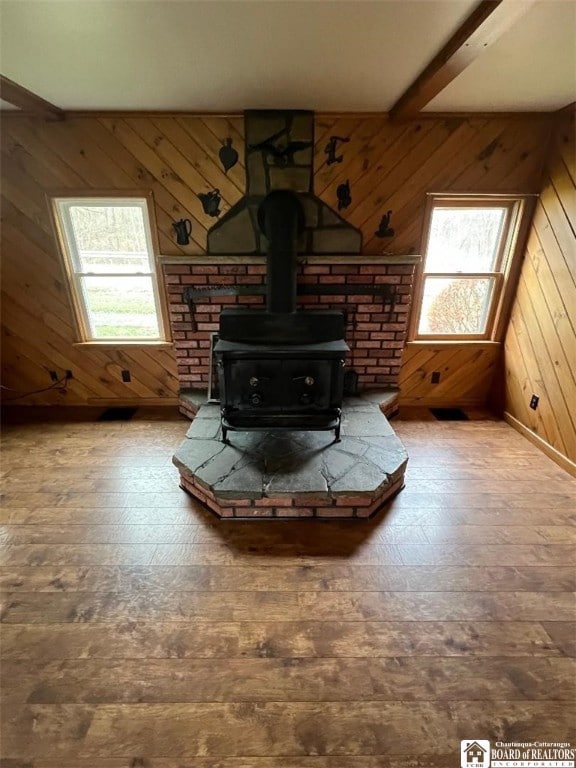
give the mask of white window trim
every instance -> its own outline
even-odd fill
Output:
[[[467,194],[434,194],[429,195],[425,218],[422,253],[423,257],[415,279],[409,336],[409,342],[424,343],[454,342],[459,343],[496,341],[496,337],[498,322],[506,297],[513,259],[517,248],[520,226],[525,208],[525,195]],[[425,266],[433,212],[435,207],[492,207],[508,209],[500,241],[495,265],[498,269],[490,272],[474,273],[447,273],[426,272]],[[418,332],[426,277],[452,277],[460,279],[467,279],[477,277],[495,280],[492,295],[488,310],[485,333],[475,334],[424,334]]]
[[[80,344],[109,346],[124,345],[164,345],[168,343],[166,318],[161,291],[162,283],[161,276],[157,268],[152,227],[154,221],[150,197],[143,195],[86,195],[71,194],[51,197],[52,216],[54,221],[62,259],[67,277],[76,322],[80,338]],[[73,229],[69,210],[76,205],[90,205],[140,207],[143,215],[149,270],[127,273],[118,273],[84,272],[79,269],[80,260],[75,240],[71,235]],[[124,278],[139,276],[151,278],[159,335],[142,337],[133,336],[98,338],[93,335],[80,279],[86,276]]]

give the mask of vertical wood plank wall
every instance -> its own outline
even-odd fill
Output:
[[[2,361],[4,385],[21,392],[49,386],[48,370],[73,370],[74,377],[65,396],[54,390],[26,398],[25,403],[83,403],[174,402],[177,392],[176,362],[172,348],[135,347],[89,349],[73,346],[78,338],[49,218],[47,195],[66,192],[149,191],[154,195],[158,241],[162,255],[188,256],[204,252],[207,231],[214,221],[203,212],[197,193],[220,189],[223,213],[243,195],[245,179],[242,154],[243,122],[241,117],[129,116],[74,116],[57,123],[16,116],[2,118]],[[399,124],[390,123],[385,116],[318,116],[316,123],[315,193],[330,205],[336,207],[336,187],[349,179],[353,203],[341,214],[364,232],[364,253],[418,253],[427,192],[538,193],[550,122],[548,116],[439,117]],[[226,138],[231,136],[242,158],[236,167],[224,175],[217,154]],[[451,400],[458,394],[458,378],[465,382],[477,375],[478,359],[461,359],[451,385]],[[192,219],[193,238],[189,247],[176,246],[171,223],[183,217]],[[350,138],[342,147],[343,162],[327,166],[324,148],[331,135]],[[395,237],[383,240],[375,236],[381,216],[391,208]],[[489,383],[478,386],[473,398],[483,400]],[[131,370],[132,382],[121,382],[121,369]]]
[[[555,134],[542,192],[533,218],[517,293],[505,341],[504,361],[505,375],[505,409],[510,416],[572,462],[576,463],[576,161],[574,113],[566,115]],[[537,411],[528,406],[533,393],[540,398]]]

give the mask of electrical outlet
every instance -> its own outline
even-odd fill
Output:
[[[125,369],[121,371],[121,373],[122,381],[127,383],[132,381],[131,380],[131,374],[129,370]]]
[[[436,371],[431,373],[431,382],[432,384],[436,384],[440,382],[440,371]]]
[[[538,406],[539,401],[539,397],[537,395],[533,394],[530,401],[529,405],[531,409],[536,410]]]
[[[66,380],[74,379],[73,378],[73,374],[71,370],[66,370],[65,372],[65,376]]]
[[[51,380],[54,382],[58,381],[58,377],[57,372],[53,370],[49,370],[48,372]]]

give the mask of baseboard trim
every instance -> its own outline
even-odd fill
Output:
[[[100,406],[105,407],[149,407],[178,406],[179,400],[176,396],[171,397],[153,398],[120,398],[116,399],[108,398],[89,398],[83,403],[73,404],[76,405]]]
[[[508,412],[505,411],[503,415],[505,421],[517,431],[525,437],[556,463],[571,475],[576,477],[576,464],[563,454],[553,447],[542,438],[523,424]]]

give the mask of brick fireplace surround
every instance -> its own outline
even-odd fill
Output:
[[[267,270],[264,256],[203,256],[188,260],[163,258],[163,268],[181,389],[180,411],[194,422],[173,460],[180,473],[180,486],[222,518],[247,519],[252,518],[371,517],[402,487],[407,457],[404,449],[385,418],[383,402],[397,385],[406,335],[415,267],[420,257],[352,256],[312,256],[301,259],[298,270],[299,308],[338,309],[346,311],[347,324],[345,339],[350,348],[346,367],[358,374],[358,389],[367,393],[345,405],[342,443],[326,443],[326,437],[303,432],[288,441],[272,434],[260,435],[254,444],[249,433],[234,438],[234,445],[223,447],[219,439],[219,407],[201,404],[203,395],[191,395],[191,390],[205,391],[209,385],[210,335],[218,330],[220,311],[226,306],[264,307],[265,298],[256,292],[263,287]],[[218,295],[195,293],[192,312],[183,295],[190,288],[195,291],[218,289]],[[251,458],[247,467],[238,458],[238,449],[243,443]],[[259,442],[266,446],[266,459],[257,457]],[[279,462],[277,471],[270,468],[270,460]],[[280,453],[280,459],[271,459],[269,454]],[[234,291],[243,285],[241,295]]]
[[[299,309],[339,309],[347,312],[346,340],[351,350],[347,358],[347,369],[357,371],[359,390],[376,389],[391,389],[397,386],[403,348],[405,343],[415,267],[420,256],[311,256],[302,259],[298,271],[298,284],[307,287],[307,294],[298,297]],[[206,390],[208,386],[210,343],[211,333],[218,330],[219,315],[223,307],[232,305],[264,308],[265,298],[260,295],[227,295],[207,296],[195,302],[193,319],[182,295],[186,288],[211,289],[264,284],[266,269],[264,256],[199,256],[189,260],[163,258],[163,266],[171,325],[181,390]],[[372,292],[342,294],[344,287],[349,290],[353,285],[374,287]],[[384,286],[390,286],[391,297],[380,295]],[[187,403],[181,402],[181,411],[193,418],[194,412],[187,413]],[[315,296],[313,288],[322,285],[322,292]],[[334,286],[334,294],[326,293],[327,286]]]

